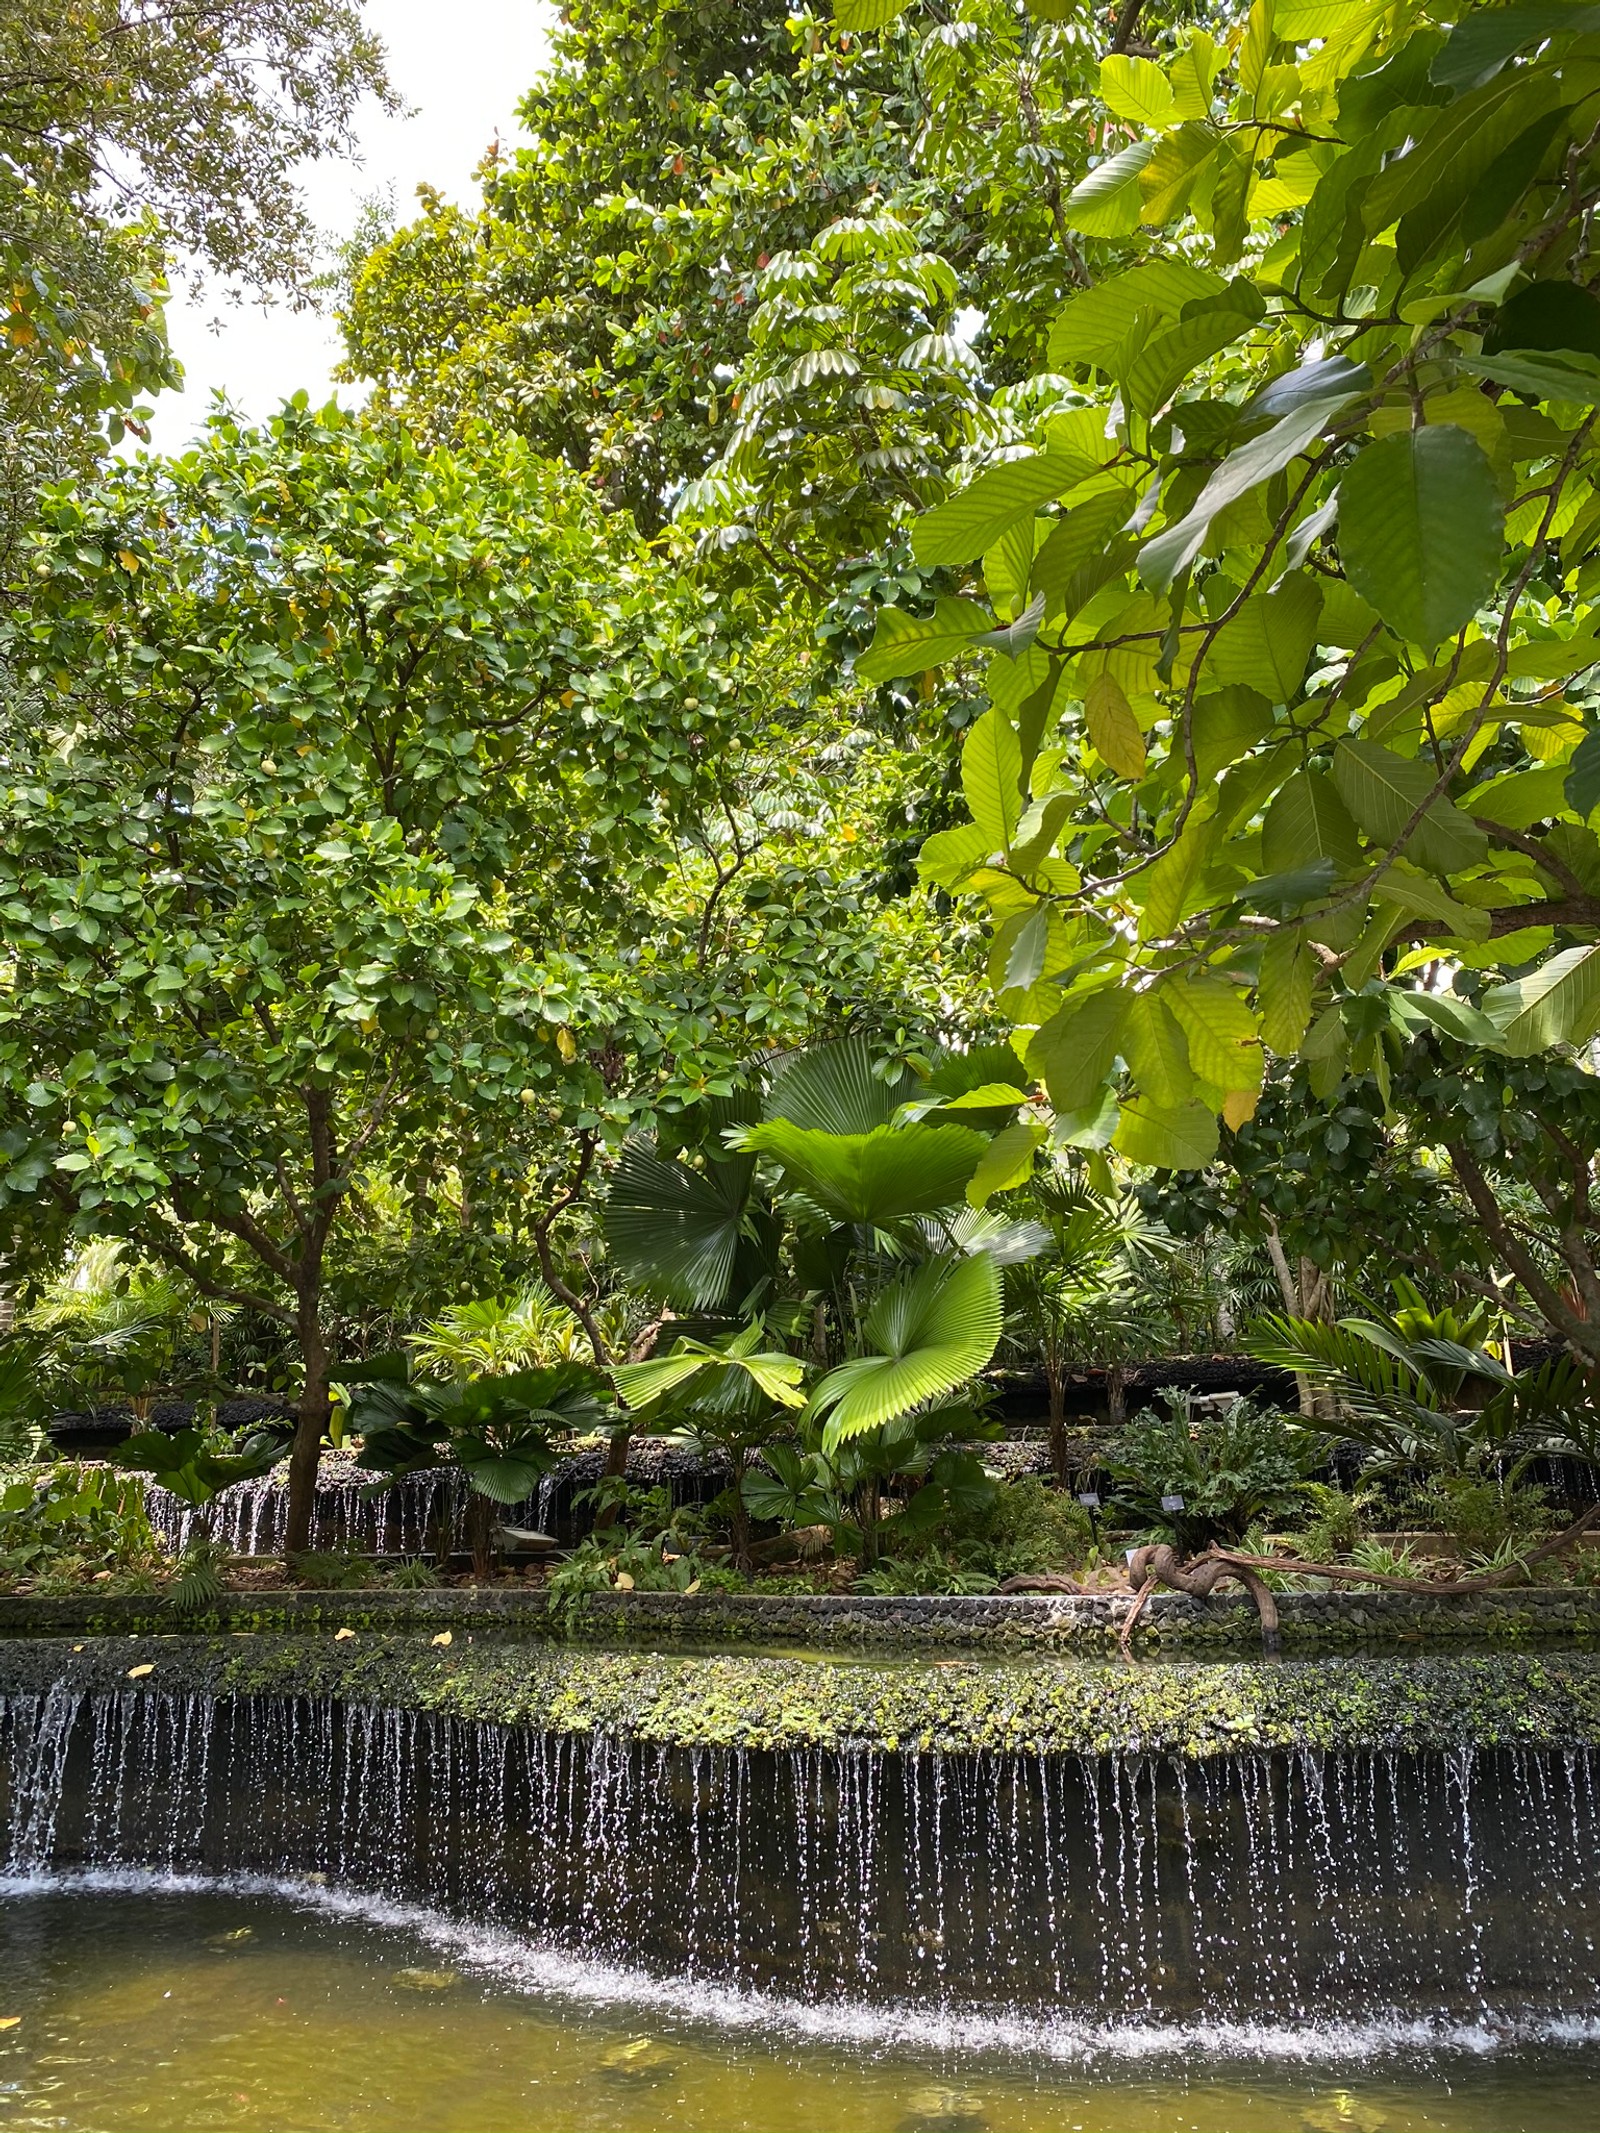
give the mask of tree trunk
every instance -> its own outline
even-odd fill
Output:
[[[1126,1420],[1125,1380],[1123,1366],[1119,1363],[1112,1363],[1106,1366],[1105,1377],[1108,1423],[1121,1426]]]
[[[1052,1467],[1056,1483],[1065,1490],[1069,1481],[1065,1425],[1065,1380],[1061,1369],[1046,1362],[1049,1442]]]
[[[858,1493],[862,1547],[861,1561],[864,1568],[869,1569],[875,1566],[878,1560],[878,1534],[879,1484],[875,1477],[863,1483]]]
[[[471,1554],[474,1577],[481,1582],[489,1578],[493,1568],[492,1531],[492,1500],[476,1490],[469,1493],[465,1523],[467,1543]]]
[[[749,1513],[742,1494],[742,1486],[747,1460],[747,1451],[743,1444],[735,1447],[732,1456],[733,1469],[732,1500],[730,1516],[732,1546],[731,1551],[732,1566],[741,1576],[751,1576],[754,1568],[751,1552]]]
[[[314,1293],[300,1297],[297,1320],[304,1376],[289,1466],[288,1510],[285,1550],[287,1557],[306,1552],[309,1546],[321,1447],[329,1412],[328,1387],[329,1355],[321,1326],[318,1296]]]

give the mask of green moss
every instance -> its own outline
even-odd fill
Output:
[[[1495,1654],[1248,1664],[1191,1663],[1133,1668],[1062,1659],[841,1665],[819,1660],[739,1655],[704,1657],[572,1649],[457,1636],[449,1648],[401,1634],[234,1636],[179,1636],[0,1643],[0,1688],[35,1691],[56,1678],[138,1693],[323,1697],[566,1732],[592,1732],[686,1745],[771,1749],[817,1747],[954,1753],[1097,1754],[1143,1751],[1199,1758],[1266,1748],[1423,1749],[1463,1744],[1600,1745],[1600,1659],[1587,1654]],[[130,1667],[153,1668],[135,1683]]]

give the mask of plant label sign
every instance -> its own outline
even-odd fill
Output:
[[[1081,1506],[1089,1510],[1094,1510],[1100,1508],[1101,1498],[1098,1492],[1092,1491],[1078,1492],[1077,1499]]]
[[[1166,1494],[1161,1499],[1161,1507],[1164,1512],[1182,1512],[1185,1508],[1185,1498],[1180,1494]]]

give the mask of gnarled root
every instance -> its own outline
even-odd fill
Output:
[[[1255,1605],[1260,1619],[1264,1652],[1274,1656],[1280,1649],[1279,1615],[1274,1597],[1252,1563],[1214,1552],[1185,1563],[1170,1544],[1160,1543],[1135,1549],[1128,1561],[1128,1582],[1138,1596],[1122,1627],[1120,1640],[1125,1656],[1130,1648],[1132,1631],[1150,1593],[1160,1585],[1193,1598],[1208,1598],[1219,1584],[1230,1579],[1244,1586]]]

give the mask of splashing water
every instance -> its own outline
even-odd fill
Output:
[[[1053,1757],[686,1749],[322,1701],[85,1692],[59,1686],[47,1695],[0,1696],[5,1848],[16,1875],[54,1866],[305,1875],[527,1936],[557,1957],[719,1993],[772,1995],[801,2006],[893,2010],[895,2020],[1156,2039],[1194,2028],[1292,2044],[1341,2026],[1490,2039],[1600,2017],[1594,1938],[1600,1922],[1600,1816],[1594,1754],[1520,1749],[1423,1754]]]

